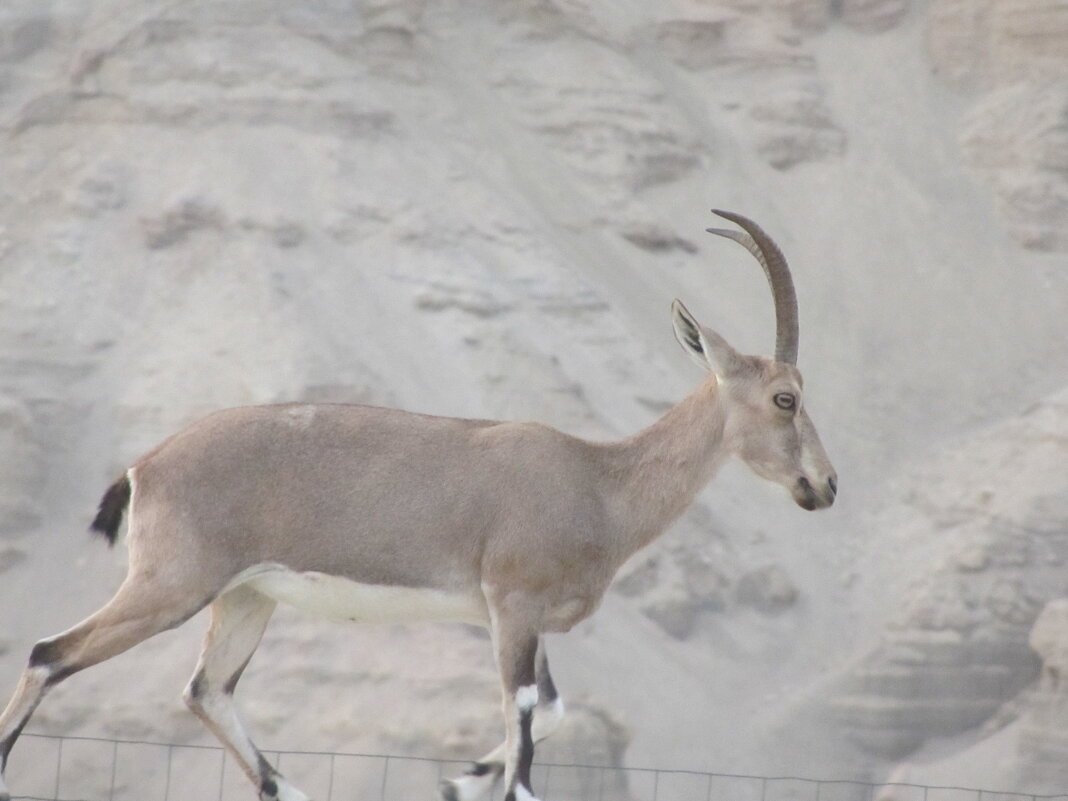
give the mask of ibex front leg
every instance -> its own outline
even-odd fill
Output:
[[[505,801],[535,801],[531,787],[530,775],[534,752],[533,727],[534,711],[538,703],[539,694],[535,673],[535,660],[537,648],[537,636],[529,635],[515,635],[498,648],[503,690],[503,709],[506,727],[504,784],[506,790]]]
[[[541,619],[542,600],[520,590],[485,587],[490,616],[490,628],[502,686],[503,710],[506,733],[504,748],[504,801],[536,801],[531,788],[530,772],[534,754],[533,718],[539,699],[536,665],[539,646],[539,623]]]
[[[457,778],[443,781],[441,785],[441,795],[444,801],[476,801],[488,795],[504,773],[507,744],[503,742],[493,750],[474,763],[465,774]],[[536,675],[538,691],[538,704],[534,712],[532,727],[532,736],[535,745],[551,734],[556,728],[563,716],[564,707],[551,676],[543,638],[539,638],[536,667]]]

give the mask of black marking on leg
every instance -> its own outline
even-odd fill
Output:
[[[534,745],[532,734],[533,709],[520,711],[520,743],[516,774],[516,781],[529,791],[531,790],[530,774],[534,753]]]
[[[45,689],[50,689],[70,676],[82,669],[82,666],[68,666],[60,669],[52,671],[46,680],[45,685]]]
[[[223,690],[225,694],[232,696],[236,688],[236,686],[252,658],[251,654],[244,662],[234,673],[225,684]]]
[[[72,645],[77,645],[77,641],[72,643],[68,638],[56,639],[37,642],[31,651],[28,662],[28,668],[43,668],[49,671],[44,683],[44,688],[49,689],[63,680],[82,669],[79,665],[63,665],[64,657]]]
[[[28,664],[30,668],[46,667],[50,667],[59,662],[61,659],[65,650],[58,640],[44,640],[35,644],[31,651]]]
[[[547,655],[543,641],[539,641],[536,670],[537,680],[539,691],[539,702],[543,704],[552,704],[560,697],[551,675]]]
[[[241,676],[241,671],[239,670],[228,680],[224,686],[223,690],[226,695],[233,696],[237,683]]]
[[[207,682],[206,677],[203,671],[198,671],[190,682],[189,687],[189,695],[192,700],[199,700],[207,693]]]
[[[539,702],[543,704],[552,704],[559,698],[559,694],[547,669],[539,676],[538,684],[539,690]]]
[[[439,790],[442,800],[443,801],[460,801],[457,789],[454,783],[448,780],[440,781]]]
[[[502,767],[497,763],[490,763],[476,762],[467,770],[465,775],[476,777],[481,777],[493,772],[499,771]]]
[[[10,752],[30,718],[30,715],[26,715],[11,734],[0,744],[0,773],[6,772],[8,757]]]
[[[266,760],[261,753],[257,753],[258,761],[258,767],[260,778],[260,791],[262,796],[273,799],[277,799],[278,787],[275,778],[279,774]]]

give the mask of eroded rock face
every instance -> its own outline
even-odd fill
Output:
[[[779,15],[800,31],[821,30],[834,22],[839,21],[849,26],[868,33],[876,33],[890,28],[900,23],[911,7],[911,0],[755,0],[723,0],[721,5],[741,10],[751,10],[756,6],[765,14]]]
[[[911,0],[842,0],[832,4],[837,10],[844,23],[865,32],[875,33],[887,30],[899,24],[910,10],[912,4]]]
[[[939,76],[957,86],[968,88],[990,88],[1022,81],[1029,82],[1045,79],[1063,79],[1068,65],[1068,51],[1064,46],[1068,31],[1068,10],[1060,0],[934,0],[929,9],[927,40],[931,60]]]
[[[613,586],[615,592],[631,600],[643,614],[673,639],[686,640],[694,636],[703,621],[713,616],[741,610],[751,610],[765,616],[776,616],[793,607],[800,597],[800,591],[784,566],[774,563],[749,568],[742,564],[730,541],[731,537],[720,534],[715,519],[708,509],[699,504],[692,508],[670,537],[652,546],[626,566]]]
[[[1068,6],[1058,0],[938,0],[930,6],[927,39],[930,58],[936,73],[952,86],[977,94],[960,134],[964,155],[983,181],[995,192],[1013,235],[1027,248],[1048,251],[1068,251],[1068,106]]]
[[[1034,633],[1031,629],[1043,607],[1063,592],[1063,574],[1068,558],[1068,477],[1062,467],[1068,463],[1068,391],[1063,391],[1039,403],[1018,418],[992,428],[934,459],[911,479],[905,505],[896,521],[897,534],[913,553],[902,562],[902,573],[913,577],[904,585],[898,610],[887,623],[882,640],[842,676],[828,706],[862,747],[887,758],[902,758],[930,738],[952,735],[981,724],[1036,677],[1040,665],[1028,642],[1053,659],[1059,658],[1057,606]]]
[[[44,455],[38,441],[32,419],[26,407],[15,399],[0,396],[0,469],[0,536],[24,533],[38,525],[41,519],[40,498],[44,476]],[[0,572],[15,564],[16,553],[9,550],[0,554]]]
[[[1015,236],[1025,247],[1047,251],[1068,251],[1068,150],[1068,81],[1049,80],[1037,83],[1022,82],[993,90],[975,105],[968,114],[961,139],[964,154],[998,195],[1007,223]],[[1064,42],[1068,49],[1067,33]]]
[[[774,614],[784,611],[797,602],[799,590],[782,567],[775,565],[769,565],[746,573],[739,579],[736,592],[739,602],[765,614]]]
[[[1029,644],[1042,662],[1040,678],[1026,700],[1020,720],[1020,735],[1017,754],[1025,770],[1052,783],[1064,780],[1068,758],[1068,740],[1065,736],[1064,721],[1068,711],[1068,599],[1061,598],[1048,602],[1038,616],[1030,633]]]
[[[49,14],[41,9],[34,9],[31,4],[16,2],[6,7],[0,19],[0,63],[13,63],[22,61],[48,44],[52,26]]]
[[[659,626],[664,632],[677,639],[684,640],[692,636],[703,613],[724,611],[728,603],[727,591],[731,583],[721,568],[691,548],[664,548],[644,557],[615,583],[615,591],[627,597],[634,598],[642,612]]]
[[[70,483],[113,474],[188,421],[220,406],[290,400],[373,403],[439,413],[544,420],[572,433],[603,439],[630,434],[679,395],[667,322],[642,323],[680,281],[730,309],[734,275],[703,273],[713,254],[690,211],[730,198],[772,211],[769,226],[801,244],[802,308],[819,327],[819,306],[862,298],[867,266],[845,265],[834,240],[901,236],[885,208],[839,232],[841,200],[867,190],[841,169],[855,136],[828,78],[837,65],[813,34],[846,25],[870,42],[927,7],[902,0],[685,0],[647,4],[562,0],[188,3],[10,0],[0,3],[0,390],[15,401],[0,405],[0,507],[11,501],[1,526],[32,527],[41,508],[38,479],[66,469]],[[988,514],[974,497],[943,504],[932,489],[921,510],[940,509],[937,526],[961,540],[923,570],[911,603],[840,695],[841,720],[880,753],[894,753],[980,717],[1037,668],[1020,634],[1048,595],[1020,581],[1019,573],[1041,563],[1047,528],[1029,529],[1035,511]],[[496,680],[487,646],[447,667],[438,663],[465,644],[431,629],[360,638],[335,630],[304,640],[304,620],[268,638],[256,660],[267,668],[246,694],[252,726],[276,745],[379,751],[393,748],[472,759],[500,737]],[[982,174],[1015,192],[1038,247],[1057,247],[1057,167],[1058,94],[1038,99],[1000,75],[1060,79],[1056,14],[1006,38],[999,66],[986,60],[990,24],[1023,3],[978,2],[941,4],[939,70],[963,90],[992,93],[977,100],[964,148]],[[690,649],[695,663],[747,678],[753,663],[706,660],[704,634],[724,621],[778,630],[809,614],[806,595],[827,590],[776,553],[747,554],[744,527],[725,526],[698,510],[618,585],[631,622],[655,645]],[[46,702],[38,722],[56,731],[163,739],[206,736],[177,700],[199,638],[196,630],[183,650],[135,652],[112,673],[92,671]],[[575,703],[566,755],[614,765],[626,741],[605,705]],[[692,750],[664,758],[696,765],[713,722],[696,737],[664,711],[655,723]],[[801,203],[820,204],[828,240],[789,223]],[[894,198],[925,204],[893,164],[878,163]],[[0,580],[33,564],[20,544],[0,550]],[[151,665],[125,702],[114,693],[124,665]],[[956,284],[963,266],[915,262],[922,278]],[[871,337],[862,304],[851,319],[874,353],[893,346],[884,333]],[[1000,456],[985,463],[985,475],[1047,467]],[[840,377],[817,392],[851,399],[855,386]],[[1053,493],[1020,486],[1019,498],[1052,506]],[[620,663],[632,653],[579,630]],[[695,694],[685,699],[706,722],[720,715]],[[770,323],[764,291],[746,315]],[[900,397],[895,388],[875,400],[888,416]],[[635,675],[639,696],[663,678]],[[63,515],[92,514],[68,497]],[[840,437],[871,430],[850,419]],[[978,701],[957,685],[973,682],[983,691]],[[724,504],[750,504],[749,490]],[[889,745],[872,732],[886,723]],[[739,737],[731,723],[718,736]]]

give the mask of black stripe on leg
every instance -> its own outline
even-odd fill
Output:
[[[520,743],[516,774],[517,784],[521,784],[528,792],[532,790],[530,776],[534,752],[534,743],[532,735],[532,727],[534,708],[524,710],[521,710],[519,715],[520,731]]]
[[[41,668],[49,671],[44,684],[46,691],[84,668],[88,665],[68,661],[69,655],[76,652],[88,637],[85,631],[66,633],[55,638],[37,642],[32,649],[28,661],[28,668]]]
[[[234,693],[237,684],[251,660],[252,654],[247,658],[244,662],[234,673],[225,684],[223,690],[226,694],[232,696]]]
[[[267,798],[276,799],[278,792],[278,787],[274,777],[278,775],[276,770],[268,763],[261,753],[257,753],[258,759],[258,767],[260,779],[260,791],[262,796]]]
[[[79,667],[63,664],[63,659],[69,648],[69,644],[59,640],[43,640],[35,644],[31,651],[28,662],[28,668],[42,668],[48,671],[44,686],[47,690],[79,670]]]
[[[51,667],[59,661],[63,655],[65,650],[56,640],[43,640],[36,643],[32,649],[29,657],[28,664],[30,668],[45,667]]]
[[[199,670],[195,675],[188,685],[189,696],[194,700],[199,700],[207,693],[207,681],[203,670]]]
[[[13,732],[0,745],[0,773],[6,772],[8,757],[11,750],[14,744],[21,734],[31,715],[26,715]]]
[[[494,771],[499,771],[502,767],[496,763],[489,763],[475,762],[466,772],[466,776],[480,777],[484,776]]]
[[[551,704],[559,698],[559,694],[550,674],[546,666],[540,674],[538,678],[539,700],[540,704]]]
[[[544,642],[540,637],[538,643],[536,670],[537,682],[539,690],[539,703],[549,705],[553,704],[559,698],[559,694],[552,678],[547,654]]]

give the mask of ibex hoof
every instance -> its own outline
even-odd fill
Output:
[[[276,792],[272,794],[261,792],[261,801],[313,801],[309,797],[299,790],[292,786],[284,783],[279,783]]]

